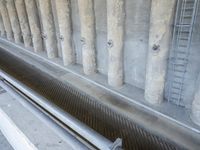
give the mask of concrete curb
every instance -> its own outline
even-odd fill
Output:
[[[7,139],[8,141],[15,150],[23,150],[21,149],[30,150],[38,150],[29,140],[19,129],[14,123],[1,108],[0,111],[0,129],[1,131]]]

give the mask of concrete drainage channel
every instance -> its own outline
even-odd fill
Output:
[[[122,148],[131,150],[135,149],[144,150],[148,149],[161,150],[168,150],[183,149],[175,144],[169,140],[155,135],[139,126],[132,121],[118,113],[113,111],[109,108],[101,104],[96,101],[91,97],[85,94],[73,87],[73,85],[69,85],[62,83],[56,79],[41,71],[27,64],[8,53],[2,51],[0,58],[0,63],[2,82],[8,83],[18,90],[32,99],[34,103],[50,114],[54,117],[73,130],[83,138],[99,149],[119,149],[121,146],[121,138],[122,140]]]
[[[24,99],[30,103],[29,106],[28,104],[29,109],[33,109],[33,106],[41,111],[52,120],[61,127],[68,133],[66,134],[70,134],[81,143],[84,145],[84,150],[86,146],[89,149],[95,149],[116,150],[120,150],[122,145],[121,139],[118,139],[113,143],[104,137],[89,128],[74,118],[72,116],[53,106],[49,103],[44,101],[46,101],[46,100],[16,81],[16,80],[2,72],[0,72],[0,76],[2,77],[0,82],[0,86],[4,88],[5,89],[15,97],[19,97],[20,96],[26,98]],[[23,142],[21,143],[24,146]],[[29,148],[27,149],[31,149],[33,148]],[[79,148],[80,150],[80,145]]]

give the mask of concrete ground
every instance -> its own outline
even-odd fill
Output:
[[[40,111],[27,102],[25,98],[14,92],[9,91],[9,92],[0,86],[0,150],[9,150],[16,149],[45,150],[85,150],[89,149],[77,140],[77,139],[46,116]]]
[[[0,131],[0,149],[3,150],[13,150],[13,149],[10,144],[9,144],[7,140]]]

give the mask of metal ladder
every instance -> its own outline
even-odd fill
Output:
[[[182,96],[184,84],[185,74],[186,74],[188,61],[190,50],[192,38],[194,24],[196,19],[198,7],[199,0],[178,0],[177,3],[177,7],[173,34],[172,45],[172,56],[174,56],[170,58],[171,75],[169,83],[168,94],[168,101],[175,103],[177,105],[183,105],[182,102]]]

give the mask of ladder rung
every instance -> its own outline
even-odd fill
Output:
[[[184,15],[184,18],[192,18],[194,16],[190,15]]]
[[[177,38],[180,40],[188,40],[188,38]]]
[[[178,70],[175,69],[174,71],[181,73],[186,73],[186,71]]]
[[[183,76],[175,75],[174,75],[174,77],[179,78],[181,78],[182,80]]]
[[[180,93],[173,92],[170,94],[179,95],[180,95]],[[180,89],[180,91],[181,91],[181,90]]]
[[[186,58],[182,58],[178,57],[176,58],[177,60],[188,61],[188,59]]]
[[[182,84],[182,82],[172,81],[174,84],[178,84],[178,85]]]
[[[181,99],[182,94],[180,94],[180,95],[177,99],[177,95],[176,97],[173,95],[171,95],[171,99],[177,100],[177,101]]]
[[[174,25],[177,27],[191,27],[191,24],[176,24],[178,25]]]
[[[175,67],[185,67],[186,65],[187,64],[176,63],[172,62]]]
[[[172,86],[172,88],[178,90],[182,90],[180,88]]]
[[[178,98],[170,97],[170,101],[174,101],[172,100],[178,101],[179,99]]]
[[[189,7],[187,8],[181,9],[181,11],[186,11],[193,10],[195,8],[193,7]]]
[[[186,48],[188,46],[186,45],[180,45],[177,47],[182,47]]]
[[[186,52],[184,51],[174,51],[177,53],[186,54]]]

